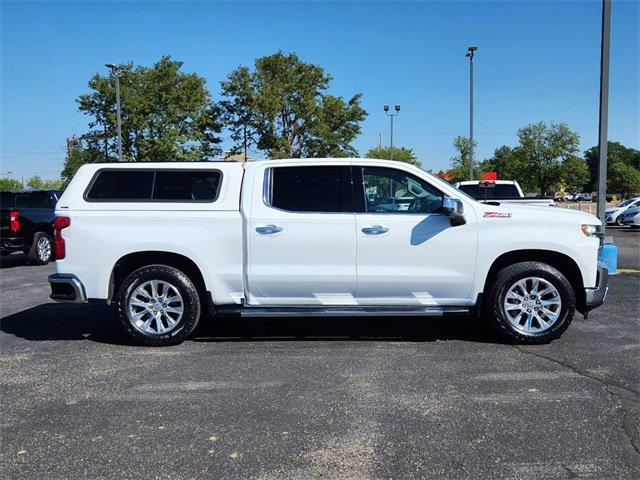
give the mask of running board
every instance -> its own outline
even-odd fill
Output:
[[[315,306],[295,307],[277,306],[271,307],[257,306],[253,307],[245,306],[239,309],[229,309],[219,308],[218,312],[222,314],[227,313],[239,313],[243,317],[251,318],[264,317],[313,317],[326,316],[333,317],[370,316],[413,316],[440,317],[446,314],[469,314],[469,308],[464,307],[414,306],[410,307],[404,306]]]

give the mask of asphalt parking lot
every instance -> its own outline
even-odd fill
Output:
[[[640,478],[640,231],[610,229],[619,248],[619,266],[628,271],[611,278],[607,303],[584,320],[579,314],[563,338],[544,346],[520,347],[503,344],[467,319],[354,318],[274,320],[215,319],[200,327],[193,339],[175,347],[156,349],[131,346],[109,307],[62,305],[49,301],[47,278],[54,266],[26,266],[22,254],[3,258],[0,295],[1,308],[0,361],[2,443],[1,478],[138,478],[311,479],[512,478],[594,478],[623,479]]]

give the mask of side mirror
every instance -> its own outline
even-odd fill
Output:
[[[454,198],[448,197],[444,197],[443,202],[442,209],[444,213],[449,215],[451,226],[458,226],[463,225],[467,222],[464,216],[464,208],[463,203],[459,200]]]

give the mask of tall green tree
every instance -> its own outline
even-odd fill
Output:
[[[628,197],[633,196],[640,193],[640,169],[631,166],[624,162],[614,162],[608,170],[607,190],[611,193],[621,193],[623,196]]]
[[[447,172],[450,176],[452,182],[464,181],[469,179],[470,166],[471,143],[469,137],[459,136],[455,136],[453,143],[454,148],[458,154],[451,158],[451,169]],[[481,171],[477,163],[474,167],[474,178],[478,179]],[[477,144],[475,140],[473,143],[474,151]]]
[[[222,82],[223,102],[226,118],[231,119],[230,126],[233,140],[248,144],[250,139],[272,158],[327,157],[343,157],[357,154],[351,143],[360,132],[360,122],[368,115],[360,105],[361,94],[356,94],[347,101],[327,93],[331,79],[321,66],[303,62],[296,55],[279,52],[256,60],[253,71],[241,66],[234,71]]]
[[[607,148],[607,191],[614,193],[624,193],[618,180],[623,180],[619,173],[625,171],[630,172],[634,171],[619,166],[618,164],[626,165],[640,172],[640,151],[623,145],[618,142],[609,141]],[[584,157],[587,163],[590,174],[590,188],[594,191],[597,187],[597,169],[599,157],[599,149],[597,145],[584,152]],[[612,182],[612,177],[617,179]],[[629,176],[634,177],[633,172]]]
[[[221,82],[222,94],[225,99],[220,102],[223,114],[222,118],[226,127],[230,132],[232,140],[235,142],[233,152],[242,152],[246,161],[249,148],[257,143],[258,135],[254,117],[256,106],[256,100],[252,83],[252,77],[248,68],[241,66],[232,72],[227,79]]]
[[[421,167],[421,163],[417,158],[412,149],[401,147],[393,147],[393,156],[391,155],[392,151],[391,147],[375,147],[366,152],[366,157],[368,158],[393,160],[402,162]]]
[[[552,186],[558,183],[562,176],[562,164],[568,159],[575,156],[579,150],[579,135],[563,123],[547,125],[544,121],[524,126],[518,131],[519,145],[514,150],[519,166],[517,170],[517,179],[525,191],[537,191],[544,195],[548,194]]]
[[[123,156],[126,161],[171,161],[211,159],[220,152],[219,144],[221,140],[218,135],[222,128],[219,108],[213,101],[203,78],[196,74],[181,72],[182,62],[173,60],[168,56],[164,56],[151,67],[135,66],[131,63],[119,66],[122,113]],[[90,131],[83,135],[91,161],[117,159],[116,134],[115,78],[111,75],[95,74],[88,83],[92,92],[78,97],[79,111],[91,117]]]
[[[97,159],[92,156],[92,151],[81,147],[81,149],[73,149],[67,154],[61,174],[61,178],[65,187],[71,180],[79,168],[86,163],[92,163]],[[97,160],[101,160],[99,156]]]
[[[584,192],[588,185],[589,181],[589,170],[585,161],[581,158],[577,156],[570,156],[563,162],[561,172],[562,183],[567,193],[574,195],[578,193]]]

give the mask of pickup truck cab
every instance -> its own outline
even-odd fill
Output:
[[[3,256],[14,252],[23,251],[30,262],[42,265],[46,264],[53,259],[53,222],[55,215],[55,206],[62,193],[58,190],[24,190],[26,191],[6,192],[0,192],[0,220],[1,224],[0,237],[0,249]]]
[[[456,183],[455,186],[475,199],[480,202],[492,204],[496,205],[501,204],[513,204],[536,206],[555,206],[555,202],[553,198],[549,197],[533,196],[525,196],[517,181],[509,180],[478,180],[476,181],[465,181]]]
[[[81,167],[57,204],[55,226],[56,273],[49,278],[53,300],[72,302],[105,301],[116,304],[122,325],[137,342],[149,345],[171,345],[186,339],[204,315],[234,312],[251,317],[339,315],[432,316],[476,312],[505,337],[523,343],[544,343],[563,334],[577,309],[585,313],[603,302],[607,287],[607,270],[598,266],[600,221],[592,215],[571,210],[481,204],[447,183],[409,164],[371,159],[298,159],[262,161],[245,164],[224,162],[92,164]]]

